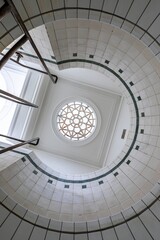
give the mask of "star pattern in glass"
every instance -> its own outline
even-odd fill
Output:
[[[96,116],[94,110],[87,104],[83,102],[75,101],[66,104],[62,107],[57,116],[57,122],[60,133],[68,139],[75,141],[81,140],[85,140],[87,138],[91,136],[95,129],[96,125]]]

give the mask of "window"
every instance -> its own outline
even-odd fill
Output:
[[[40,78],[41,76],[40,72],[31,71],[25,68],[20,66],[14,62],[8,61],[1,71],[0,74],[0,89],[1,89],[23,99],[27,100],[27,101],[35,103],[38,94],[40,90],[41,84]],[[20,104],[18,104],[0,97],[0,133],[6,135],[15,136],[18,138],[25,138],[29,138],[29,132],[30,134],[29,128],[31,129],[33,125],[31,127],[30,123],[32,120],[32,116],[34,113],[34,109]],[[6,141],[3,137],[1,141]],[[35,122],[35,116],[33,116],[34,120]]]
[[[27,74],[27,70],[19,66],[16,65],[18,64],[8,62],[3,68],[0,73],[0,89],[10,93],[16,96],[20,97],[25,81],[26,76]],[[17,106],[17,104],[5,99],[1,97],[0,98],[0,132],[7,135]]]
[[[64,105],[59,112],[57,116],[57,121],[59,132],[64,136],[70,140],[74,141],[83,140],[91,136],[95,129],[96,125],[96,116],[94,110],[87,104],[83,102],[78,101],[74,101]]]

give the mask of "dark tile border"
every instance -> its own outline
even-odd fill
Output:
[[[43,12],[43,13],[41,12],[31,17],[27,16],[29,17],[23,21],[25,24],[29,22],[33,27],[32,20],[41,16],[43,20],[43,15],[44,15],[48,14],[53,13],[53,20],[56,20],[55,15],[56,12],[60,12],[68,10],[76,10],[76,11],[80,10],[84,11],[88,11],[89,14],[91,10],[93,12],[100,12],[98,13],[103,14],[101,13],[109,15],[112,17],[112,20],[114,16],[115,17],[120,19],[124,22],[122,23],[126,22],[130,23],[133,27],[132,31],[133,31],[135,27],[136,27],[142,31],[143,33],[144,34],[140,37],[142,38],[143,35],[146,34],[153,40],[149,46],[155,42],[158,46],[160,45],[157,39],[159,39],[154,37],[149,33],[148,29],[145,29],[141,27],[141,26],[136,23],[138,22],[133,22],[125,17],[125,18],[112,12],[104,11],[102,8],[100,11],[100,9],[81,7],[69,7],[63,6],[62,8],[52,9],[48,11]],[[6,31],[1,37],[0,35],[0,40],[4,38],[6,35],[11,33],[14,29],[18,27],[18,24],[9,29],[6,29]],[[65,18],[59,18],[62,19],[68,19],[66,15]],[[102,19],[100,17],[99,21],[102,22],[104,22],[100,20]],[[87,17],[83,19],[89,19]],[[156,18],[158,16],[155,16],[155,20]],[[122,26],[120,27],[124,30]],[[131,32],[126,31],[129,33]],[[13,38],[12,35],[11,37]],[[46,21],[45,23],[47,23]],[[77,16],[76,17],[77,19]]]
[[[58,62],[57,64],[59,65],[67,63],[76,62],[83,62],[87,63],[94,64],[107,70],[116,76],[125,87],[128,91],[131,97],[135,108],[136,116],[136,123],[134,137],[129,149],[121,161],[114,167],[105,173],[96,177],[90,178],[91,179],[77,180],[73,180],[60,178],[54,175],[50,174],[44,170],[39,167],[31,158],[28,154],[25,154],[21,152],[14,150],[14,152],[16,152],[26,156],[31,163],[40,171],[44,174],[51,178],[56,179],[54,180],[60,181],[66,183],[75,183],[79,184],[84,183],[95,181],[105,177],[110,174],[114,172],[127,158],[132,150],[135,144],[137,137],[139,129],[139,113],[138,109],[137,102],[130,88],[124,80],[120,77],[118,73],[117,73],[113,70],[107,66],[103,65],[105,64],[98,63],[92,60],[80,59],[69,59],[71,60],[66,60]]]
[[[4,222],[5,222],[8,217],[10,214],[11,213],[15,215],[17,217],[23,221],[33,225],[35,227],[36,227],[47,230],[47,231],[51,231],[60,233],[73,234],[82,234],[105,231],[105,230],[114,228],[128,222],[129,221],[133,219],[134,219],[142,214],[147,210],[151,208],[158,200],[159,202],[159,195],[157,198],[155,195],[155,199],[148,205],[145,204],[145,206],[140,212],[136,213],[132,216],[130,216],[122,221],[115,224],[111,225],[107,227],[100,228],[92,230],[80,231],[64,231],[61,227],[60,231],[59,229],[51,228],[49,225],[48,227],[37,224],[37,220],[33,223],[31,220],[27,220],[25,217],[26,214],[24,214],[23,218],[22,216],[15,212],[14,213],[14,208],[12,209],[8,208],[3,202],[4,201],[0,202],[0,206],[1,204],[5,209],[9,211],[9,215],[7,217]],[[36,214],[38,220],[39,215]],[[42,218],[46,219],[46,217],[44,217]],[[152,214],[154,215],[153,212]],[[27,211],[26,212],[27,214]],[[50,223],[50,220],[49,221]]]

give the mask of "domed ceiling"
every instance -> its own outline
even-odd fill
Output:
[[[77,175],[52,172],[49,176],[56,181],[52,200],[47,194],[34,204],[34,211],[61,221],[83,221],[97,219],[114,214],[130,206],[141,199],[145,194],[149,192],[160,176],[160,165],[159,161],[160,147],[160,113],[159,109],[160,99],[160,59],[159,35],[160,17],[159,13],[160,5],[158,0],[149,1],[145,0],[139,1],[114,0],[107,1],[103,0],[99,1],[32,1],[32,7],[29,1],[15,0],[14,3],[33,39],[36,43],[40,52],[51,72],[58,75],[59,78],[55,86],[52,82],[47,82],[44,94],[44,99],[37,115],[35,127],[32,134],[41,138],[39,148],[59,156],[93,165],[100,169],[88,174],[81,174]],[[69,144],[59,137],[54,130],[54,116],[68,99],[72,101],[86,101],[100,117],[97,133],[92,141],[80,146]],[[0,24],[1,32],[0,46],[2,50],[21,35],[22,31],[10,13],[8,18],[3,18]],[[127,136],[118,154],[107,163],[105,159],[111,145],[110,141],[115,143],[114,136],[118,117],[128,119],[125,125],[121,124],[121,133],[127,128]],[[28,66],[40,62],[28,42],[18,50],[23,56],[23,60]],[[40,175],[44,175],[40,181],[48,177],[47,172],[39,166]],[[18,201],[24,205],[32,208],[29,202],[33,198]],[[123,100],[127,106],[126,111],[122,115],[120,109]],[[53,205],[58,207],[57,213],[49,206],[49,201],[53,201]],[[88,71],[80,70],[81,68],[89,69]],[[89,77],[94,75],[93,80]],[[69,72],[70,68],[74,72]],[[86,73],[88,77],[83,77]],[[3,6],[3,1],[0,2]]]

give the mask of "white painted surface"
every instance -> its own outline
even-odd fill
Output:
[[[35,127],[34,135],[33,137],[37,136],[41,138],[37,149],[52,153],[56,155],[70,159],[76,161],[93,165],[96,167],[102,167],[103,163],[109,144],[111,136],[115,126],[114,122],[115,123],[120,103],[121,96],[112,92],[108,91],[105,89],[93,87],[92,85],[81,84],[76,82],[69,81],[68,78],[69,78],[66,72],[66,80],[59,78],[59,79],[56,85],[50,84],[45,96],[44,100],[37,123]],[[61,138],[54,132],[53,121],[56,109],[59,105],[70,97],[78,100],[80,98],[88,99],[91,102],[97,107],[100,113],[101,119],[100,128],[98,133],[96,137],[90,142],[81,146],[75,146],[65,141]],[[81,78],[85,80],[85,75],[81,74]],[[95,72],[94,73],[96,80],[97,78]],[[72,68],[69,73],[72,74]]]
[[[105,166],[105,164],[109,165],[111,162],[115,160],[122,150],[125,145],[130,126],[130,114],[128,105],[125,100],[124,98],[123,100],[120,111],[117,122],[116,127],[114,133],[114,135],[111,142],[111,146],[107,156],[106,157],[104,164]],[[124,129],[126,129],[127,130],[124,139],[121,138],[123,130]]]
[[[98,88],[105,90],[107,90],[114,93],[121,94],[121,91],[119,87],[113,80],[114,79],[109,78],[103,74],[97,71],[89,69],[83,68],[70,68],[68,69],[62,70],[58,72],[57,71],[58,76],[64,79],[66,79],[66,75],[67,77],[67,79],[74,82],[78,82],[82,83],[86,85],[91,85]]]
[[[88,164],[88,165],[83,163],[72,161],[69,159],[63,158],[59,156],[55,156],[54,154],[47,152],[35,149],[33,149],[34,153],[36,154],[39,159],[51,168],[55,170],[56,171],[66,174],[83,174],[91,172],[96,170],[99,169],[94,166]]]
[[[4,91],[6,91],[18,97],[21,97],[21,93],[24,86],[25,79],[27,72],[27,70],[21,67],[14,63],[9,61],[0,72],[0,89]],[[0,133],[3,134],[7,135],[13,118],[18,104],[14,102],[10,101],[0,97]]]

